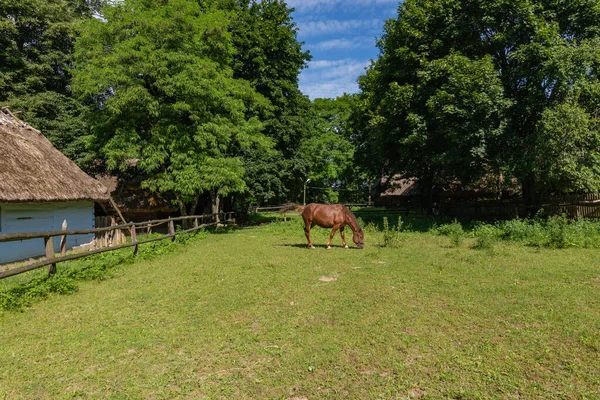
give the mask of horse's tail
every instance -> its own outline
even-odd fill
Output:
[[[306,207],[295,203],[287,203],[280,207],[279,212],[282,213],[292,211],[302,212],[304,209]]]

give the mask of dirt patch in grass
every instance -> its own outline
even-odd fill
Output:
[[[335,277],[320,276],[319,281],[326,282],[330,282],[335,281],[338,279]]]

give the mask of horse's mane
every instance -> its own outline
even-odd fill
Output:
[[[350,211],[348,207],[344,205],[343,207],[344,211],[355,225],[356,225],[356,229],[357,231],[361,231],[361,228],[359,223],[355,215]]]
[[[287,203],[280,207],[279,212],[282,213],[290,211],[294,211],[301,212],[304,210],[305,206],[300,205],[295,203]]]

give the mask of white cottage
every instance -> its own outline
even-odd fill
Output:
[[[57,149],[37,130],[0,110],[0,234],[23,232],[60,231],[65,219],[69,230],[89,229],[94,227],[94,202],[106,202],[109,198],[108,190],[100,183],[85,173]],[[0,264],[24,259],[44,254],[43,238],[16,242],[0,243]],[[93,239],[93,235],[68,236],[67,244],[68,248],[89,242]],[[54,238],[55,251],[59,251],[59,239]]]

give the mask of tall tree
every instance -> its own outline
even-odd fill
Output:
[[[374,174],[378,173],[388,177],[400,174],[407,178],[418,178],[424,194],[425,205],[431,208],[433,188],[445,182],[457,180],[467,184],[482,178],[495,162],[489,155],[489,148],[495,143],[503,128],[502,117],[507,104],[498,74],[489,56],[473,60],[454,52],[440,58],[431,60],[423,59],[410,71],[399,71],[407,75],[399,79],[389,79],[398,73],[398,68],[386,58],[387,52],[360,82],[363,92],[361,119],[358,126],[361,133],[358,157]]]
[[[97,4],[83,0],[2,0],[0,4],[0,103],[4,105],[8,104],[15,110],[23,111],[22,118],[43,131],[46,136],[62,151],[84,168],[93,156],[88,147],[89,137],[86,122],[83,116],[85,109],[72,95],[70,84],[74,42],[77,34],[77,24],[82,20],[91,17]]]
[[[356,96],[346,94],[333,99],[314,99],[313,104],[316,122],[314,132],[303,141],[302,151],[311,157],[311,166],[310,175],[312,186],[319,186],[318,192],[312,191],[311,201],[319,201],[332,203],[342,201],[364,201],[367,188],[361,188],[369,180],[363,172],[354,162],[355,146],[351,141],[352,129],[349,119],[355,104]],[[357,188],[366,189],[364,192]]]
[[[76,65],[74,87],[79,96],[93,105],[92,130],[109,168],[114,169],[127,165],[126,159],[139,159],[137,166],[145,175],[143,186],[162,193],[170,193],[176,198],[182,214],[193,212],[202,193],[210,192],[214,207],[218,206],[219,196],[246,190],[242,153],[250,151],[268,151],[272,142],[261,133],[262,125],[257,116],[266,113],[270,103],[243,80],[234,78],[231,66],[234,49],[229,31],[229,13],[203,6],[192,0],[126,0],[103,9],[104,20],[89,20],[84,24],[75,52]]]
[[[487,162],[495,163],[508,174],[516,176],[522,184],[524,201],[535,205],[538,189],[564,191],[600,189],[592,172],[598,169],[596,157],[592,156],[597,142],[596,114],[599,92],[598,80],[600,24],[600,8],[597,3],[584,0],[571,1],[495,0],[407,0],[399,6],[398,17],[387,22],[384,34],[379,44],[381,55],[361,82],[363,90],[362,113],[357,118],[367,139],[374,136],[382,149],[393,149],[393,155],[383,157],[382,164],[392,172],[412,173],[412,160],[396,162],[396,156],[412,150],[417,158],[422,151],[406,145],[425,139],[453,149],[462,155],[458,158],[444,160],[444,170],[466,171],[462,162],[483,154]],[[565,124],[556,124],[556,115],[574,112],[569,121],[583,120],[590,122],[585,133],[571,134]],[[436,138],[433,133],[453,126],[461,140],[448,142],[444,137]],[[559,151],[546,152],[549,137],[571,141]],[[429,108],[429,114],[438,105],[445,116],[441,126],[439,118],[413,108],[417,97],[420,109]],[[471,147],[474,131],[487,131],[481,146]],[[569,159],[569,172],[558,167],[548,174],[549,165],[559,165],[561,157]],[[435,70],[444,72],[445,79],[430,78]],[[427,134],[411,136],[415,128]],[[575,170],[587,171],[573,179]],[[550,156],[557,157],[552,161],[540,162]],[[430,87],[424,91],[414,91],[426,85]],[[501,115],[505,121],[500,123],[495,115]],[[576,156],[580,151],[589,156]],[[481,86],[487,79],[489,86]]]
[[[248,200],[262,203],[282,201],[298,195],[303,182],[308,175],[310,162],[307,155],[299,151],[303,140],[312,130],[313,113],[310,101],[298,89],[298,76],[310,58],[310,54],[302,49],[302,43],[297,40],[297,28],[291,16],[292,11],[283,0],[266,0],[262,1],[248,0],[211,0],[221,7],[235,12],[230,29],[232,33],[235,50],[233,68],[235,77],[248,81],[256,90],[270,101],[273,107],[269,112],[261,116],[265,126],[264,133],[275,142],[274,152],[259,152],[247,153],[246,166],[250,171],[248,183],[250,187]]]

